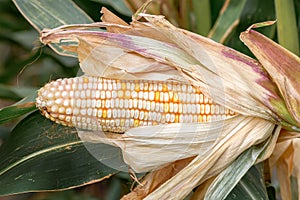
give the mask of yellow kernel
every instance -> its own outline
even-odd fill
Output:
[[[160,99],[160,92],[156,91],[155,94],[155,101],[159,101]]]
[[[103,118],[106,118],[107,116],[107,111],[105,110],[103,110],[102,115]]]
[[[137,120],[134,120],[134,127],[140,126],[139,125],[139,120],[135,119]]]

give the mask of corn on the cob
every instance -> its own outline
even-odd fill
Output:
[[[38,91],[38,96],[36,100],[36,105],[46,117],[55,122],[63,125],[92,130],[100,130],[114,132],[124,132],[130,128],[138,126],[147,126],[165,123],[189,123],[213,121],[222,119],[235,114],[235,113],[213,102],[192,86],[175,82],[141,81],[115,80],[89,76],[83,76],[69,79],[60,79],[47,84]]]

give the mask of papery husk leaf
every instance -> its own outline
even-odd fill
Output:
[[[299,87],[300,79],[300,58],[291,52],[281,46],[270,39],[259,33],[250,29],[240,34],[241,39],[248,47],[258,59],[271,76],[273,81],[275,82],[280,91],[280,92],[284,99],[288,109],[288,112],[282,109],[275,104],[273,110],[284,118],[290,123],[296,126],[300,126],[300,85]]]
[[[300,165],[299,167],[300,159],[298,153],[300,150],[300,140],[298,132],[291,132],[283,129],[273,152],[269,160],[270,169],[276,168],[276,174],[280,187],[280,192],[282,199],[292,199],[291,182],[291,177],[294,176],[297,180],[297,182],[300,183]],[[300,192],[300,187],[298,183],[298,190]],[[274,176],[274,174],[271,175]]]
[[[156,190],[147,196],[145,199],[183,199],[195,187],[211,177],[219,173],[233,161],[238,157],[238,155],[248,148],[265,140],[270,136],[274,128],[274,124],[264,120],[250,117],[240,116],[233,123],[229,125],[225,122],[224,129],[224,137],[218,140],[212,148],[204,154],[196,157],[190,164]],[[180,191],[176,188],[181,188]],[[232,130],[229,130],[231,126]]]
[[[171,124],[146,127],[140,127],[131,129],[123,135],[114,135],[106,139],[100,132],[78,132],[82,140],[86,142],[102,142],[117,146],[121,148],[124,160],[131,168],[137,172],[143,172],[161,168],[165,164],[193,156],[197,156],[190,164],[145,198],[148,199],[176,199],[185,197],[192,189],[208,179],[218,174],[233,161],[244,151],[250,147],[264,141],[270,137],[274,127],[273,123],[258,118],[248,117],[239,115],[222,121],[218,121],[209,123],[189,124]],[[182,188],[179,192],[178,187]]]
[[[160,169],[153,171],[152,171],[148,174],[146,176],[141,183],[141,185],[139,185],[132,191],[128,194],[122,197],[122,200],[141,199],[145,197],[160,186],[162,184],[179,172],[183,168],[190,163],[190,161],[194,158],[192,157],[176,161]]]

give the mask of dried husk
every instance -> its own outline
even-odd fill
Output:
[[[273,104],[274,112],[279,113],[277,114],[282,116],[280,117],[285,119],[291,124],[295,125],[294,129],[297,129],[297,125],[299,128],[300,122],[300,67],[300,58],[291,52],[286,49],[265,36],[251,29],[251,26],[247,31],[243,32],[240,37],[243,42],[244,42],[257,58],[270,75],[272,79],[275,83],[279,89],[280,93],[284,100],[285,105],[287,106],[288,110],[283,109],[270,99],[269,101]]]

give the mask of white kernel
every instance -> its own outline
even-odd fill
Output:
[[[112,117],[112,113],[111,109],[108,109],[107,112],[107,118],[111,118]]]
[[[71,117],[70,116],[66,116],[65,121],[67,122],[71,122]]]
[[[169,94],[170,93],[166,92],[164,94],[164,101],[167,102],[169,101]]]
[[[70,91],[69,93],[69,97],[73,98],[74,96],[74,91]]]
[[[100,94],[101,98],[101,99],[105,99],[105,91],[101,91],[101,96]]]
[[[129,101],[130,100],[126,99],[124,101],[124,108],[129,108]]]
[[[127,98],[131,98],[131,93],[128,89],[126,92],[125,90],[125,97]]]
[[[103,90],[106,91],[107,89],[107,83],[105,82],[103,82]],[[107,79],[106,81],[108,81]]]
[[[184,114],[187,113],[187,105],[185,104],[183,104],[183,112]]]
[[[117,109],[113,109],[112,112],[112,116],[113,118],[117,118],[118,114]]]
[[[159,112],[159,110],[160,106],[159,108],[160,104],[159,103],[155,103],[155,111],[158,112]]]
[[[61,85],[59,85],[58,88],[59,91],[63,91],[64,89],[65,88]]]
[[[162,121],[161,120],[161,113],[157,113],[156,120],[158,122]]]
[[[124,106],[124,100],[123,99],[119,99],[119,106],[118,104],[119,108],[123,108]]]
[[[101,118],[102,116],[102,109],[99,109],[98,112],[98,118]]]
[[[134,118],[134,110],[130,110],[130,118]]]
[[[105,106],[106,108],[110,108],[110,100],[106,100]]]
[[[106,91],[106,98],[111,98],[111,91]]]
[[[88,84],[88,89],[93,89],[93,85],[90,81]]]
[[[166,114],[166,118],[165,116],[166,122],[170,122],[170,114],[168,114],[170,113]]]
[[[137,99],[133,99],[133,108],[137,108],[138,104],[138,100]]]
[[[187,113],[191,114],[190,113],[192,112],[192,108],[191,104],[187,104]]]
[[[134,119],[130,119],[129,122],[129,126],[132,127],[134,126]]]
[[[88,108],[87,110],[87,114],[88,116],[92,116],[93,112],[92,108]]]
[[[216,115],[220,114],[220,113],[219,109],[220,111],[219,107],[221,107],[219,105],[215,105],[215,113]]]
[[[82,115],[86,115],[86,111],[87,113],[86,109],[80,109],[80,114]]]
[[[65,108],[63,107],[59,107],[58,109],[58,113],[64,114],[65,112]]]
[[[189,103],[191,102],[191,97],[189,93],[187,94],[186,95],[186,102]]]
[[[62,104],[62,100],[63,99],[59,98],[55,100],[55,102],[57,105],[61,105]]]
[[[51,112],[56,113],[58,110],[58,106],[57,105],[53,105],[51,108]]]
[[[131,98],[137,98],[138,97],[138,93],[136,91],[132,91],[131,94]]]
[[[96,99],[92,99],[91,102],[91,107],[94,108],[96,107]]]
[[[130,114],[131,114],[130,110],[126,110],[126,118],[130,118]]]
[[[142,120],[147,120],[145,119],[144,118],[145,114],[144,111],[141,111],[139,115],[139,119]]]
[[[113,98],[117,98],[117,92],[116,91],[112,91],[111,94],[112,99]]]
[[[101,106],[101,100],[97,99],[99,100],[96,100],[96,105],[95,106],[96,108],[100,108]]]
[[[87,98],[91,97],[91,90],[86,90],[86,92],[85,93]]]
[[[60,120],[64,120],[65,119],[65,115],[59,115],[58,118]]]
[[[86,108],[87,107],[86,100],[84,98],[81,102],[81,108]]]
[[[78,84],[77,86],[78,90],[82,90],[83,89],[83,85],[82,84]]]
[[[175,120],[175,114],[171,114],[170,117],[170,121],[172,124]]]
[[[205,114],[210,114],[210,105],[208,103],[205,107]]]
[[[80,91],[76,90],[78,91],[75,91],[75,98],[80,98]]]
[[[134,110],[134,118],[137,119],[138,119],[139,115],[139,110]]]
[[[55,92],[54,96],[57,98],[61,96],[61,92],[57,91],[58,92]]]
[[[110,102],[110,106],[111,108],[115,108],[115,99],[111,99],[109,100]]]
[[[204,96],[204,103],[208,103],[209,100],[207,96]]]
[[[84,99],[86,97],[85,90],[83,90],[82,92],[81,90],[80,97],[80,98]]]
[[[99,84],[98,82],[98,90],[101,91],[103,89],[101,81]]]
[[[178,104],[176,103],[174,103],[174,110],[173,108],[175,114],[176,113],[178,112]]]
[[[67,99],[66,98],[63,102],[63,104],[65,107],[69,106],[69,100]]]
[[[72,110],[69,106],[66,110],[66,114],[68,115],[72,114]]]
[[[191,113],[194,114],[196,113],[196,104],[191,104]]]
[[[200,104],[197,104],[196,107],[196,114],[198,114],[198,116],[201,112]]]
[[[93,114],[92,115],[93,117],[97,117],[97,113],[98,111],[95,107],[93,110]]]
[[[158,86],[158,91],[162,91],[162,87],[163,89],[162,84],[163,83],[159,83]]]
[[[143,107],[143,100],[138,100],[138,109],[142,109]]]
[[[152,91],[150,91],[149,94],[149,100],[153,101],[155,96],[155,93]]]
[[[51,106],[55,103],[54,102],[53,100],[49,100],[46,102],[46,106],[50,107]]]
[[[63,98],[67,98],[68,96],[68,92],[67,91],[63,91],[61,95]]]
[[[155,110],[155,105],[156,105],[155,101],[153,101],[151,102],[151,106],[150,110],[153,111]]]
[[[193,93],[191,93],[190,96],[190,101],[191,103],[195,103],[196,95]]]
[[[164,103],[159,103],[159,110],[160,112],[164,112]]]
[[[183,106],[184,105],[180,104],[178,106],[178,112],[181,113],[183,112]]]
[[[79,113],[79,109],[78,108],[74,108],[73,111],[73,115],[78,115]]]
[[[141,100],[144,96],[144,93],[145,92],[141,91],[138,93],[138,96]]]
[[[125,109],[122,109],[121,112],[121,117],[124,118],[126,117],[126,113]]]

